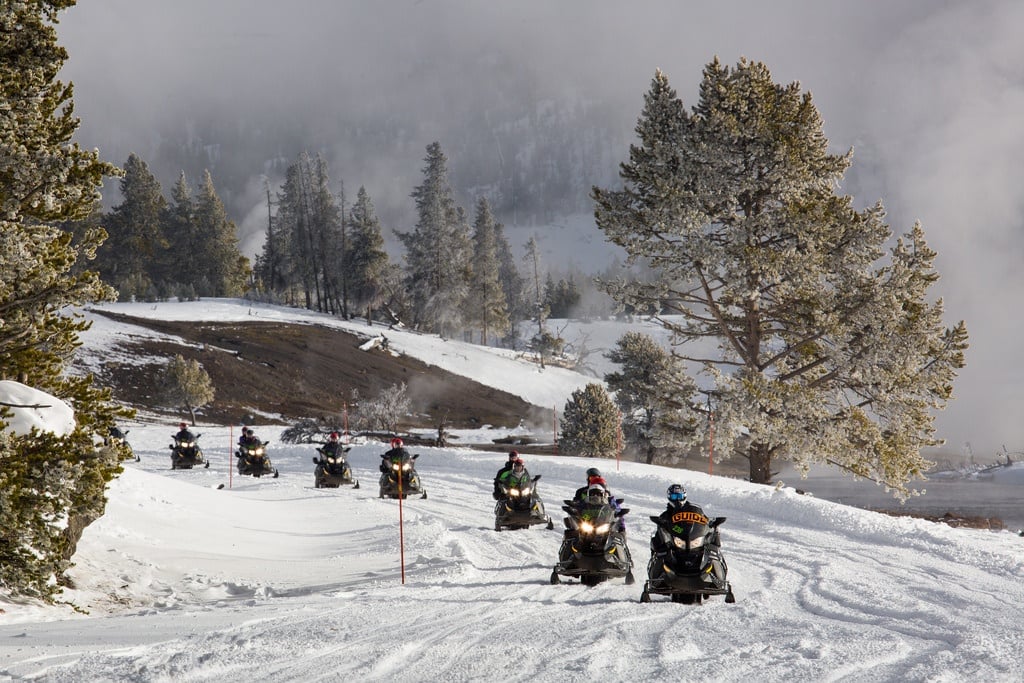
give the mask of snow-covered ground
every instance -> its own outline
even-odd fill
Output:
[[[911,518],[894,518],[779,489],[698,473],[615,461],[598,462],[615,493],[625,498],[638,584],[614,580],[589,589],[577,583],[549,584],[560,540],[560,501],[581,484],[590,460],[523,453],[557,528],[494,532],[490,481],[505,456],[466,449],[420,449],[419,468],[429,498],[399,502],[377,498],[376,477],[382,444],[355,445],[349,455],[361,488],[314,489],[312,446],[280,444],[280,427],[259,427],[256,434],[269,441],[279,479],[240,478],[229,469],[234,426],[199,425],[210,469],[169,470],[170,424],[130,424],[128,438],[139,456],[111,486],[107,514],[86,530],[70,574],[77,586],[63,597],[81,610],[0,600],[0,680],[93,681],[429,681],[670,681],[1021,681],[1024,634],[1019,624],[1024,597],[1024,540],[1011,532],[960,530]],[[721,532],[736,604],[715,598],[696,608],[667,602],[638,603],[653,525],[647,516],[661,512],[666,487],[679,480],[710,515],[729,517]],[[438,342],[444,363],[470,355],[458,342]],[[303,312],[260,307],[259,315],[301,316]],[[529,377],[532,384],[562,376],[548,370]],[[402,334],[387,332],[394,348],[402,348]],[[99,329],[88,345],[110,339]]]

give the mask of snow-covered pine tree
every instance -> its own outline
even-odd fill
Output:
[[[55,225],[87,218],[98,199],[103,177],[117,174],[118,169],[71,141],[79,123],[73,112],[72,87],[55,80],[68,54],[57,44],[55,26],[60,11],[74,5],[73,0],[37,0],[33,2],[6,2],[0,16],[0,316],[0,379],[14,379],[65,401],[75,408],[75,428],[66,437],[44,432],[23,437],[10,433],[0,412],[0,592],[50,599],[58,592],[83,529],[104,512],[106,484],[121,470],[114,450],[96,448],[118,417],[129,414],[113,405],[108,391],[93,387],[92,377],[69,377],[64,372],[88,323],[73,307],[115,298],[116,293],[85,266],[105,237],[103,229],[84,227],[73,236]]]
[[[437,141],[427,146],[422,184],[416,187],[411,195],[415,200],[418,218],[412,233],[395,232],[405,248],[407,286],[412,304],[412,327],[451,336],[461,333],[465,326],[465,304],[469,286],[471,247],[468,223],[463,209],[456,204],[448,176],[447,159]]]
[[[207,296],[239,296],[243,291],[250,272],[248,259],[242,256],[239,251],[236,226],[228,217],[223,204],[215,189],[211,174],[206,170],[195,199],[195,220],[197,241],[199,246],[198,252],[192,255],[197,272],[209,281],[209,290],[198,293]]]
[[[183,170],[171,190],[171,200],[167,209],[164,230],[168,245],[168,275],[171,280],[181,285],[181,291],[189,293],[193,296],[200,294],[198,284],[199,276],[194,258],[201,250],[195,217],[195,204],[192,197],[192,191]]]
[[[124,166],[124,174],[120,181],[121,203],[114,206],[106,222],[110,237],[101,249],[101,266],[104,279],[118,289],[120,300],[129,300],[134,297],[143,300],[150,300],[156,297],[156,282],[163,274],[160,267],[169,245],[164,233],[164,223],[167,206],[160,184],[143,160],[133,153],[129,155]]]
[[[648,335],[638,332],[629,332],[619,338],[614,348],[606,354],[607,358],[621,367],[620,371],[605,374],[604,380],[622,414],[623,433],[626,442],[638,448],[647,464],[675,464],[690,450],[693,435],[697,433],[700,423],[688,406],[679,404],[677,397],[687,398],[696,394],[696,387],[679,362]]]
[[[364,312],[368,324],[372,324],[373,311],[386,301],[389,291],[397,284],[392,276],[388,254],[385,250],[381,227],[371,199],[365,187],[360,187],[356,199],[349,212],[350,245],[346,263],[350,285],[350,292],[354,310]]]
[[[513,324],[517,321],[529,318],[530,312],[530,307],[525,297],[525,282],[517,267],[513,251],[504,233],[504,226],[500,223],[495,223],[495,242],[497,258],[499,263],[499,278],[508,308],[508,315]],[[514,329],[510,329],[510,334],[515,334]]]
[[[191,424],[195,425],[195,410],[212,402],[215,395],[215,389],[208,374],[195,359],[187,360],[180,353],[169,363],[163,389],[163,396],[167,403],[175,408],[182,408],[190,413]]]
[[[497,256],[496,231],[496,223],[487,199],[482,197],[478,200],[472,240],[474,252],[472,263],[472,277],[467,300],[467,320],[481,330],[481,344],[487,345],[489,336],[496,337],[506,334],[510,326],[507,302],[499,278],[500,265]]]
[[[618,452],[619,444],[618,432],[619,424],[618,411],[602,385],[595,383],[589,383],[584,388],[574,391],[564,408],[560,426],[560,435],[558,445],[559,452],[564,455],[603,458],[614,458]]]
[[[942,443],[934,437],[932,411],[945,407],[967,345],[966,326],[943,327],[941,302],[927,303],[927,289],[938,278],[918,225],[885,261],[884,246],[891,235],[881,204],[857,212],[850,197],[834,192],[853,154],[830,155],[818,111],[798,84],[776,85],[766,65],[742,60],[733,69],[714,61],[705,68],[697,106],[688,114],[660,70],[655,75],[636,128],[640,141],[621,168],[624,190],[594,189],[597,223],[610,241],[626,249],[632,261],[648,261],[658,278],[650,282],[608,282],[608,291],[618,302],[661,317],[681,342],[677,352],[686,360],[700,365],[711,381],[717,451],[749,457],[751,482],[770,483],[773,461],[786,458],[802,470],[817,462],[831,462],[907,495],[906,483],[929,466],[921,450]]]

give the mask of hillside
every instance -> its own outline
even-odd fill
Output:
[[[155,320],[100,310],[94,312],[118,322],[144,327],[170,337],[130,336],[118,342],[121,351],[93,369],[102,384],[112,387],[114,399],[146,412],[165,413],[172,422],[182,416],[179,411],[160,406],[155,379],[161,376],[163,363],[177,354],[198,361],[209,374],[216,391],[215,402],[201,410],[202,420],[223,424],[240,424],[244,422],[285,423],[303,418],[321,418],[338,425],[354,390],[362,397],[373,397],[386,387],[406,382],[414,413],[403,427],[436,428],[444,419],[451,428],[471,429],[484,425],[511,426],[540,419],[541,410],[518,397],[407,356],[374,349],[367,352],[359,349],[364,340],[343,330],[316,325],[281,322],[192,322]]]

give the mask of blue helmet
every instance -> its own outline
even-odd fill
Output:
[[[669,501],[676,503],[682,503],[686,498],[686,492],[684,487],[679,484],[673,484],[667,488],[667,497]]]

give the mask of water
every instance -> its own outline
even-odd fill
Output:
[[[939,516],[947,513],[967,517],[999,518],[1009,530],[1024,529],[1024,466],[1016,465],[998,471],[992,478],[982,479],[936,475],[924,481],[915,481],[908,486],[913,490],[924,491],[921,495],[909,498],[902,504],[882,487],[870,482],[842,475],[831,469],[813,469],[806,480],[788,466],[775,478],[794,488],[801,489],[820,498],[860,508]]]

